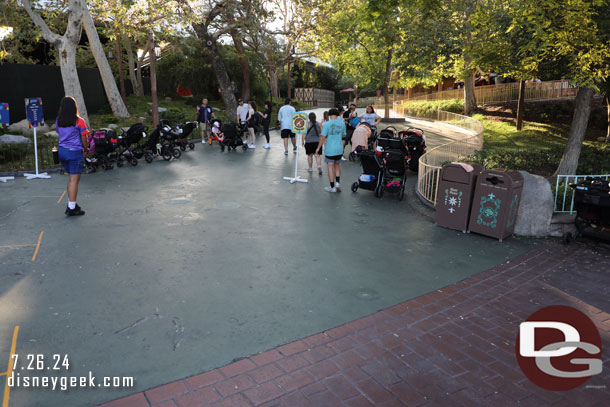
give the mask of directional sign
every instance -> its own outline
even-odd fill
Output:
[[[40,127],[44,126],[44,117],[42,104],[42,100],[39,96],[38,98],[25,98],[25,105],[27,118],[30,128],[35,127]]]
[[[307,132],[308,118],[307,114],[302,112],[296,112],[298,113],[293,113],[292,118],[292,132],[296,134],[302,134]]]
[[[5,128],[9,126],[10,125],[9,110],[9,105],[8,103],[0,102],[0,128]]]

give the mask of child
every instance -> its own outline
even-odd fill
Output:
[[[219,121],[215,120],[214,122],[213,120],[212,126],[211,133],[212,131],[212,136],[209,140],[209,144],[212,144],[212,139],[216,139],[217,141],[222,142],[224,139],[224,135],[221,131],[221,125]]]

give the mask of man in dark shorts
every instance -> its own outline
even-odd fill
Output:
[[[341,191],[340,182],[340,165],[343,154],[343,144],[342,139],[346,134],[346,128],[344,120],[340,117],[337,109],[331,109],[329,112],[329,121],[323,126],[319,144],[316,153],[319,154],[321,148],[324,144],[325,156],[325,161],[328,166],[328,172],[330,187],[325,187],[325,191],[333,193]]]
[[[285,105],[281,107],[278,113],[278,120],[281,126],[281,137],[283,140],[285,150],[284,154],[288,156],[288,138],[290,138],[292,142],[293,146],[293,152],[296,153],[297,149],[295,135],[292,131],[292,115],[296,112],[295,108],[291,104],[291,99],[287,98],[285,101]]]

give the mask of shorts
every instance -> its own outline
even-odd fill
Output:
[[[289,138],[289,137],[294,139],[295,135],[290,129],[282,129],[281,132],[281,137],[282,139]]]
[[[202,131],[207,131],[208,129],[208,127],[207,122],[199,122],[200,128],[201,126]]]
[[[323,160],[327,163],[334,163],[338,162],[340,163],[343,156],[341,155],[338,155],[334,156],[325,156],[325,160]]]
[[[317,147],[319,143],[317,142],[312,142],[310,143],[306,143],[305,145],[306,155],[310,155],[315,154]],[[323,151],[323,147],[320,147],[320,153],[321,155]]]
[[[65,170],[69,174],[82,174],[83,168],[84,163],[83,150],[70,149],[65,147],[59,146],[58,151],[59,159]]]

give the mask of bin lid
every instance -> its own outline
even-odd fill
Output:
[[[479,164],[453,163],[444,165],[441,172],[441,180],[459,183],[469,184],[473,177],[477,176],[484,168]],[[473,169],[469,171],[470,167]]]
[[[492,183],[495,185],[500,183],[503,187],[510,188],[517,188],[522,187],[523,183],[523,176],[519,171],[506,169],[493,169],[489,170],[486,170],[481,173],[479,177],[479,182]]]

